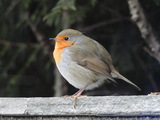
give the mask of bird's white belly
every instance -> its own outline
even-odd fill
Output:
[[[77,64],[76,62],[72,61],[70,57],[69,56],[65,56],[65,59],[64,56],[61,60],[60,64],[58,65],[57,66],[60,72],[65,79],[72,85],[77,88],[81,89],[87,86],[86,90],[87,89],[92,89],[98,87],[104,80],[106,78],[100,75],[95,74],[94,72],[83,67]]]

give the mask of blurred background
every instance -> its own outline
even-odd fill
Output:
[[[117,80],[120,85],[104,84],[101,87],[91,91],[85,91],[84,94],[91,95],[144,95],[151,92],[160,91],[160,62],[153,56],[147,52],[145,48],[149,48],[149,45],[142,36],[142,34],[136,24],[131,18],[129,5],[127,0],[52,0],[0,0],[0,97],[26,97],[59,96],[68,94],[69,95],[73,94],[78,90],[67,83],[57,70],[52,55],[54,47],[54,42],[48,40],[48,38],[53,37],[62,30],[67,28],[71,28],[79,30],[88,36],[94,39],[103,45],[108,50],[112,57],[115,68],[123,75],[140,87],[143,91],[138,91],[128,84],[121,80]],[[156,36],[158,42],[159,42],[160,26],[160,0],[140,0],[141,8],[144,12],[148,22],[152,28]]]

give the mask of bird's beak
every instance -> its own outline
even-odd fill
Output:
[[[59,41],[59,39],[55,38],[49,38],[49,40],[55,41]]]
[[[49,40],[54,40],[54,42],[56,38],[49,38]]]

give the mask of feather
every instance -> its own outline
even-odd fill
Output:
[[[121,79],[133,86],[138,90],[141,91],[141,89],[136,85],[132,82],[123,76],[118,72],[116,70],[112,70],[111,75],[112,73],[112,77]]]
[[[78,61],[77,59],[77,64],[78,64],[94,72],[98,74],[100,74],[104,76],[110,80],[111,81],[117,84],[117,83],[114,79],[110,74],[111,70],[109,67],[110,66],[108,66],[102,61],[98,59],[94,59],[96,58],[92,59],[87,58],[81,61]]]

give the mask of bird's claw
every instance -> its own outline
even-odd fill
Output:
[[[76,110],[76,104],[77,98],[82,97],[87,97],[87,95],[82,95],[78,96],[72,96],[73,98],[72,103],[73,101],[73,106]]]
[[[148,94],[149,95],[160,95],[160,92],[150,92],[152,93]]]

